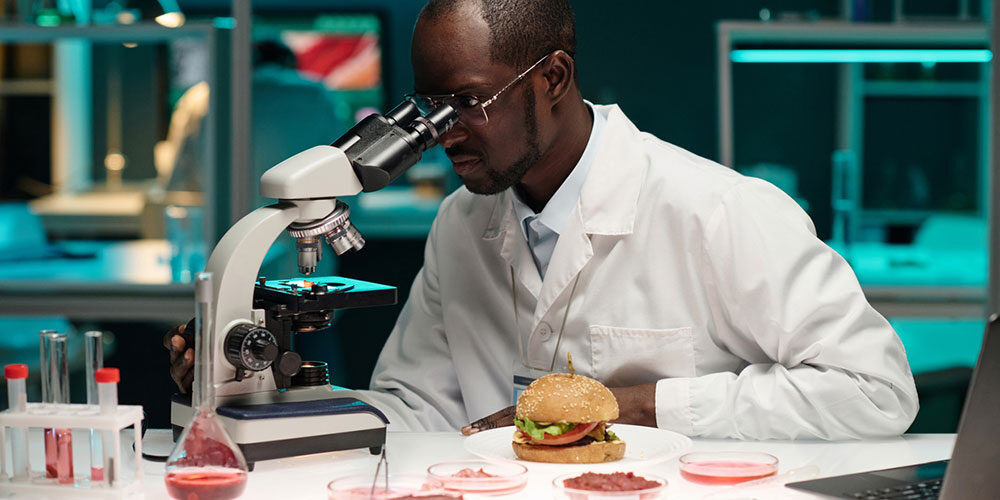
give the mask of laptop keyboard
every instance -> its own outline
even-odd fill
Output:
[[[887,488],[850,493],[846,493],[842,496],[863,500],[935,500],[939,497],[942,480],[940,479],[902,485],[892,488]]]

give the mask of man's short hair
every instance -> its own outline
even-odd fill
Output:
[[[568,0],[430,0],[421,13],[422,16],[433,17],[453,11],[460,5],[472,3],[478,7],[491,32],[491,60],[517,68],[526,68],[545,55],[560,49],[574,57],[576,50],[576,40],[574,16]]]

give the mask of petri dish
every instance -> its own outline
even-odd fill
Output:
[[[565,474],[557,477],[552,481],[555,500],[655,500],[666,498],[667,480],[661,477],[645,473],[624,472],[602,473],[587,472],[581,473]]]
[[[474,460],[444,462],[433,465],[427,469],[429,477],[441,482],[446,490],[472,494],[492,496],[512,494],[523,490],[527,482],[527,468],[523,465],[512,462]]]
[[[694,483],[712,485],[729,485],[763,478],[776,474],[778,470],[778,459],[772,455],[760,452],[728,451],[714,451],[712,452],[696,452],[685,454],[679,458],[681,477]]]
[[[370,473],[359,473],[332,480],[327,486],[327,500],[398,500],[412,498],[432,499],[439,498],[452,499],[461,498],[460,494],[449,493],[444,490],[441,482],[422,474],[388,474],[388,488],[384,476],[380,477],[373,487],[374,476]]]

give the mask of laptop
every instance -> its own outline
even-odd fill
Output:
[[[789,483],[790,488],[842,498],[875,500],[890,499],[910,499],[971,500],[1000,498],[1000,442],[996,439],[1000,413],[1000,317],[994,313],[987,323],[983,343],[967,394],[951,459],[895,468]]]

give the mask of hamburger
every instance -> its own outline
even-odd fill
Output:
[[[517,457],[523,460],[554,463],[597,463],[615,461],[624,457],[625,443],[609,430],[607,422],[619,417],[619,409],[616,399],[609,389],[596,380],[580,375],[561,373],[544,376],[532,382],[519,397],[515,413],[515,431],[512,444],[513,450]]]

